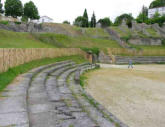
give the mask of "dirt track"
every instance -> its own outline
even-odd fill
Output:
[[[88,83],[86,90],[98,101],[102,104],[112,113],[125,123],[131,127],[165,127],[165,119],[164,121],[165,115],[165,65],[136,65],[134,69],[127,69],[127,66],[116,66],[102,65],[102,69],[92,72],[91,72],[86,75],[89,76]]]

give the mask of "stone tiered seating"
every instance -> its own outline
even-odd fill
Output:
[[[19,76],[21,81],[12,84],[8,86],[4,92],[2,92],[3,99],[0,99],[0,126],[5,126],[28,127],[88,127],[128,127],[119,120],[112,114],[107,112],[105,108],[97,103],[91,96],[86,93],[79,83],[76,83],[74,79],[76,74],[77,68],[81,69],[80,70],[80,74],[89,69],[95,68],[95,66],[92,66],[88,63],[77,65],[71,61],[66,61],[57,63],[40,67],[33,70],[23,75]]]
[[[133,62],[134,63],[148,64],[155,63],[165,63],[165,56],[136,56],[132,57],[124,56],[115,56],[116,65],[117,64],[128,64],[129,59],[131,59]]]

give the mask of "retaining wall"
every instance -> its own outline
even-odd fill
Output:
[[[90,58],[87,54],[87,53],[78,48],[32,48],[24,49],[8,48],[1,48],[0,51],[0,72],[4,72],[8,70],[9,68],[17,66],[21,64],[23,64],[34,60],[46,58],[51,58],[63,56],[80,55],[81,55],[90,60]]]
[[[131,59],[133,62],[134,63],[146,64],[159,63],[165,63],[165,56],[135,56],[131,57],[127,56],[115,56],[115,63],[118,64],[128,64],[129,63],[129,59]]]

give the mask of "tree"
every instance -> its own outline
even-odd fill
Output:
[[[75,20],[73,24],[80,27],[85,27],[83,25],[85,24],[83,24],[86,20],[87,19],[82,16],[78,16]]]
[[[101,19],[97,22],[101,23],[102,28],[103,27],[107,27],[111,25],[112,25],[112,24],[111,20],[107,17],[102,19]]]
[[[22,16],[23,14],[23,6],[21,1],[19,0],[6,0],[5,5],[5,15],[7,16],[11,16],[15,18],[17,18],[17,16]]]
[[[152,17],[154,18],[149,19],[148,23],[151,24],[153,24],[158,23],[160,27],[161,26],[162,26],[165,21],[165,15],[161,16],[157,11],[154,16]]]
[[[89,27],[88,16],[86,8],[83,15],[84,20],[83,21],[82,27]]]
[[[3,4],[2,5],[1,0],[0,1],[0,13],[3,13],[4,12],[3,9],[2,10]]]
[[[39,19],[40,18],[37,7],[35,5],[32,1],[25,3],[24,8],[24,16],[25,16],[31,19]]]
[[[92,27],[96,27],[96,17],[94,13],[94,11],[91,19],[90,27],[91,26]]]
[[[127,25],[131,23],[131,22],[134,18],[133,19],[132,14],[123,14],[119,16],[115,19],[114,25],[119,26],[117,25],[121,25],[122,21],[125,20],[127,24]]]
[[[165,6],[165,0],[155,0],[150,4],[149,8],[151,9],[152,8],[161,7]]]
[[[63,21],[63,24],[70,24],[70,22],[66,20],[67,21]]]
[[[147,23],[148,21],[148,8],[144,6],[143,5],[141,13],[139,15],[136,20],[138,23]]]

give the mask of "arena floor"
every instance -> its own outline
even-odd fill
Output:
[[[130,127],[165,127],[165,70],[165,65],[138,65],[134,66],[134,69],[128,69],[126,65],[106,65],[102,64],[101,66],[102,68],[98,70],[89,72],[90,73],[86,74],[89,78],[88,79],[88,84],[86,87],[87,92],[91,94],[95,99],[107,108],[107,109]]]

